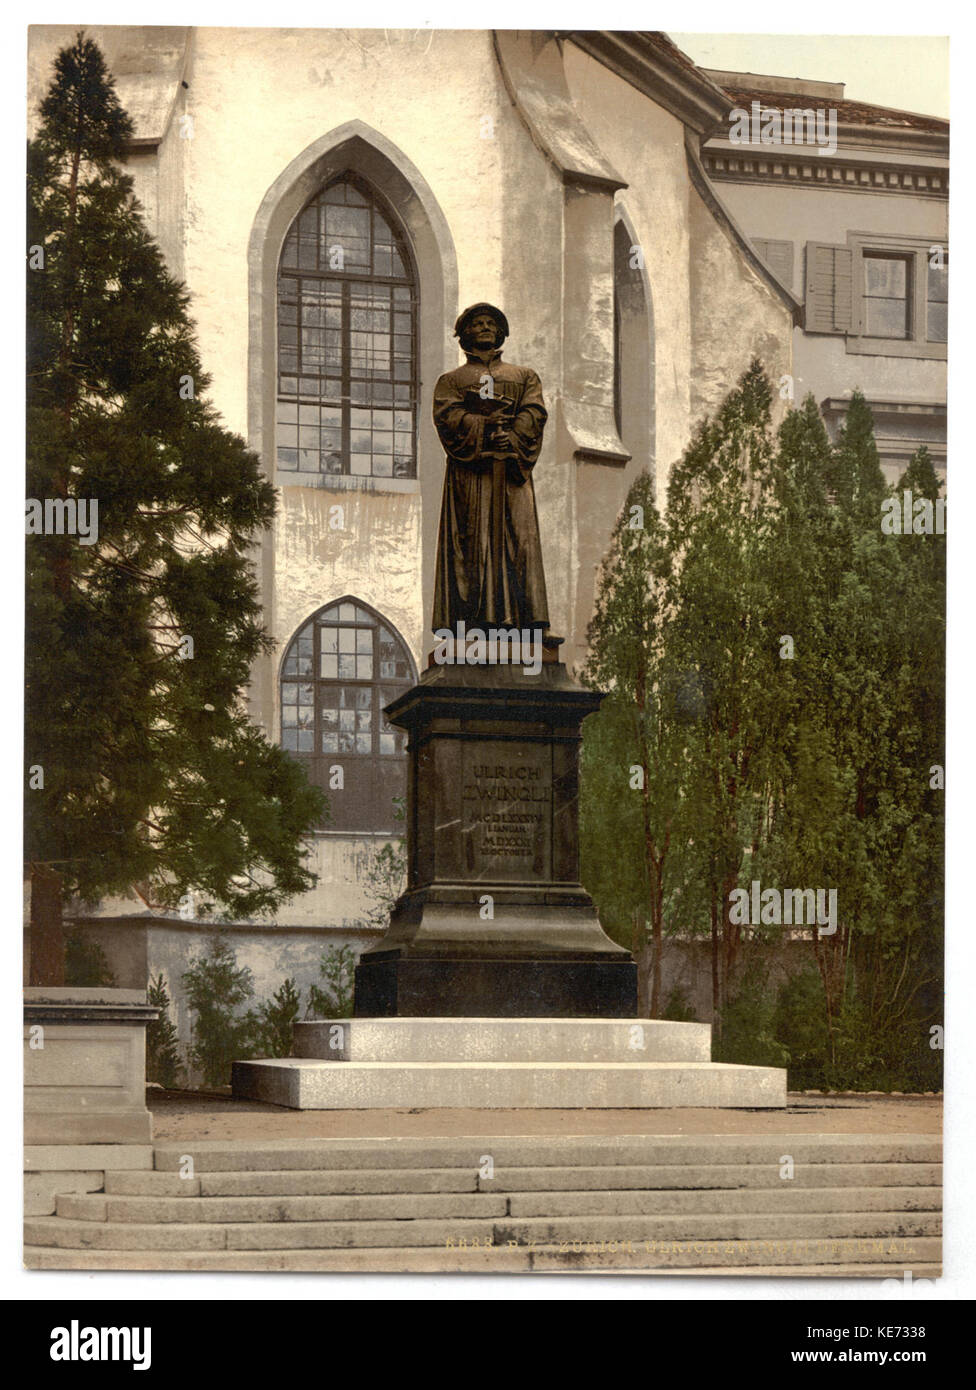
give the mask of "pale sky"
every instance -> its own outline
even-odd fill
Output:
[[[684,33],[668,30],[669,36],[698,66],[846,83],[845,97],[914,112],[944,117],[949,115],[949,39],[931,36],[884,36]]]

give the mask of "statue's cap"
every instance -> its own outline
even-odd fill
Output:
[[[489,313],[497,322],[503,334],[507,338],[510,332],[506,316],[498,307],[486,302],[480,302],[466,308],[457,319],[454,331],[454,336],[461,338],[470,322],[478,313]]]

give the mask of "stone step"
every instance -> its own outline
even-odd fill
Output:
[[[488,1189],[472,1194],[417,1194],[413,1193],[330,1196],[122,1196],[64,1193],[57,1197],[56,1215],[71,1220],[137,1224],[408,1220],[425,1218],[602,1216],[698,1214],[720,1211],[732,1214],[772,1215],[786,1213],[939,1212],[942,1204],[941,1188],[843,1188],[793,1189],[786,1185],[781,1189],[746,1189],[742,1190],[537,1192],[493,1195]]]
[[[238,1172],[203,1172],[191,1178],[165,1171],[106,1173],[104,1191],[108,1195],[191,1197],[352,1195],[372,1193],[527,1192],[696,1189],[776,1189],[784,1184],[777,1157],[758,1165],[710,1164],[620,1166],[496,1167],[494,1179],[481,1178],[474,1164],[456,1168],[328,1169]],[[942,1181],[942,1165],[925,1163],[853,1164],[800,1162],[788,1184],[794,1189],[919,1187],[940,1188]]]
[[[473,1193],[479,1191],[477,1170],[472,1166],[458,1168],[283,1171],[220,1173],[205,1172],[194,1178],[181,1178],[177,1173],[157,1172],[142,1174],[106,1174],[104,1191],[109,1195],[189,1197],[248,1196],[315,1196],[320,1195]]]
[[[77,1220],[54,1216],[28,1218],[25,1222],[25,1242],[30,1245],[111,1250],[255,1250],[317,1248],[442,1246],[446,1251],[463,1245],[520,1245],[601,1242],[671,1242],[680,1244],[731,1241],[768,1242],[783,1244],[857,1239],[893,1244],[939,1236],[942,1222],[936,1214],[892,1212],[752,1215],[725,1212],[672,1216],[585,1216],[476,1219],[431,1219],[282,1222],[155,1224]]]
[[[28,1244],[23,1260],[27,1269],[98,1270],[384,1273],[495,1273],[612,1270],[622,1274],[656,1272],[673,1276],[811,1277],[893,1279],[900,1283],[906,1270],[916,1279],[942,1276],[940,1240],[920,1237],[911,1242],[911,1256],[897,1243],[892,1250],[875,1251],[873,1241],[839,1240],[825,1245],[796,1243],[789,1251],[764,1250],[758,1242],[727,1242],[718,1250],[666,1249],[649,1252],[635,1244],[632,1252],[611,1249],[580,1253],[564,1246],[535,1246],[531,1250],[506,1247],[443,1249],[390,1248],[246,1251],[232,1250],[124,1250],[70,1249]]]
[[[534,1217],[699,1214],[720,1211],[732,1214],[772,1215],[789,1212],[809,1214],[887,1212],[942,1212],[942,1188],[886,1188],[876,1191],[869,1188],[830,1188],[796,1189],[785,1181],[780,1189],[669,1191],[613,1191],[512,1193],[508,1198],[510,1214],[514,1217]],[[94,1201],[98,1198],[75,1197],[71,1201]]]
[[[479,1179],[479,1189],[500,1192],[611,1190],[724,1189],[776,1189],[788,1183],[792,1189],[920,1187],[940,1189],[942,1182],[942,1165],[933,1163],[843,1163],[799,1161],[792,1179],[781,1179],[779,1158],[750,1165],[734,1164],[678,1164],[663,1166],[530,1167],[524,1168],[496,1167],[494,1179]]]
[[[513,1018],[355,1018],[338,1020],[298,1022],[294,1026],[294,1057],[302,1059],[361,1062],[561,1062],[565,1063],[638,1062],[710,1062],[710,1025],[641,1019],[628,1020]]]
[[[339,1062],[297,1058],[279,1058],[232,1063],[232,1087],[235,1097],[305,1110],[397,1108],[736,1108],[783,1108],[786,1104],[786,1070],[706,1062]]]
[[[58,1198],[56,1214],[67,1219],[95,1222],[153,1224],[198,1223],[367,1221],[499,1217],[508,1215],[510,1198],[483,1192],[463,1194],[420,1194],[410,1193],[331,1196],[156,1197],[65,1194]]]
[[[482,1136],[447,1138],[293,1139],[260,1141],[193,1140],[155,1145],[155,1169],[164,1172],[179,1172],[190,1157],[196,1174],[260,1171],[371,1170],[434,1168],[481,1168],[484,1155],[491,1155],[497,1176],[506,1164],[515,1169],[535,1167],[641,1166],[744,1165],[775,1169],[777,1183],[782,1156],[792,1156],[797,1174],[803,1165],[844,1164],[848,1165],[941,1164],[941,1142],[928,1135],[858,1135],[776,1134],[758,1137],[657,1135],[615,1136]]]

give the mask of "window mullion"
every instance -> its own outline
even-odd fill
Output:
[[[341,344],[341,390],[342,450],[343,472],[349,474],[351,470],[351,333],[350,281],[342,280]]]
[[[927,334],[927,251],[921,248],[916,251],[914,259],[913,294],[914,310],[911,339],[917,342],[926,340]]]

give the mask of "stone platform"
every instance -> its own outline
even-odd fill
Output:
[[[356,1018],[295,1025],[295,1057],[234,1063],[234,1096],[304,1110],[386,1108],[648,1108],[653,1107],[780,1108],[786,1106],[786,1072],[780,1069],[711,1063],[708,1025],[645,1020],[467,1019]]]

